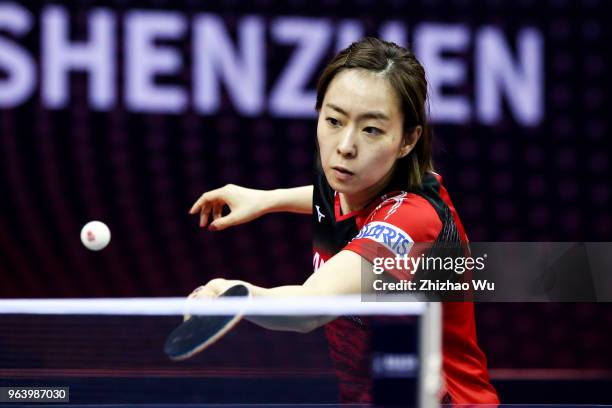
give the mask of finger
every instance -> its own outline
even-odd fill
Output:
[[[188,302],[195,298],[196,297],[198,292],[200,291],[202,287],[198,287],[187,296],[187,300]],[[186,311],[183,315],[183,321],[186,321],[191,318],[191,315],[188,313]]]
[[[220,198],[221,192],[221,188],[217,188],[219,189],[212,190],[203,194],[198,198],[189,211],[190,214],[194,214],[206,203]]]
[[[234,211],[225,216],[222,217],[215,220],[210,224],[209,229],[213,231],[219,231],[233,226],[242,223],[239,213]]]
[[[194,203],[189,211],[190,214],[195,214],[204,204],[208,200],[209,200],[212,194],[211,194],[214,190],[213,191],[202,194]]]
[[[204,197],[205,193],[198,198],[192,206],[189,211],[189,214],[195,214],[201,207],[204,201]]]
[[[199,287],[198,289],[197,289],[190,293],[187,297],[187,299],[193,299],[197,296]]]
[[[205,289],[210,291],[210,292],[214,293],[214,296],[218,296],[225,291],[229,283],[230,282],[223,278],[215,278],[208,282]]]
[[[205,227],[208,222],[211,210],[212,209],[210,204],[208,203],[202,207],[200,215],[200,227]]]
[[[222,217],[223,205],[222,203],[216,203],[214,204],[213,205],[213,220],[216,220]]]
[[[208,211],[202,211],[200,214],[200,220],[199,225],[200,227],[204,227],[207,223],[208,221],[209,215]]]
[[[198,292],[202,291],[205,287],[206,286],[199,286],[191,292],[188,296],[188,298],[191,298],[195,296]]]
[[[192,302],[197,301],[203,299],[210,299],[214,298],[218,296],[214,290],[205,285],[206,286],[201,286],[197,288],[187,296],[187,302]],[[186,311],[183,315],[183,321],[188,320],[192,316],[188,313]]]
[[[193,291],[187,298],[187,299],[208,298],[215,297],[216,295],[215,291],[208,288],[204,286],[201,287]]]

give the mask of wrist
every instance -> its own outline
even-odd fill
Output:
[[[284,206],[283,199],[283,189],[275,189],[273,190],[266,190],[264,194],[264,198],[263,202],[264,202],[263,214],[283,211]]]

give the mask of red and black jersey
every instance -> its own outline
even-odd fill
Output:
[[[404,192],[397,183],[391,182],[388,188],[363,209],[346,214],[341,214],[339,196],[329,185],[320,167],[315,174],[313,202],[313,228],[314,232],[313,265],[315,271],[326,261],[341,250],[351,250],[371,262],[380,254],[379,248],[402,256],[412,243],[467,242],[465,231],[439,175],[432,173],[426,173],[421,189]],[[443,369],[446,398],[453,404],[493,404],[499,402],[494,388],[490,385],[486,365],[486,358],[477,345],[473,306],[471,302],[449,302],[443,304]],[[369,330],[367,319],[356,317],[341,317],[326,325],[325,329],[329,344],[330,352],[339,380],[341,402],[372,403],[370,367]]]

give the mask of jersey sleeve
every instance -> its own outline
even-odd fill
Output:
[[[416,194],[410,193],[402,193],[384,201],[374,209],[363,224],[358,233],[344,248],[358,254],[373,264],[376,258],[392,258],[408,256],[415,257],[425,253],[438,236],[442,228],[442,223],[436,211],[426,199]],[[400,277],[397,271],[387,270],[397,278],[405,278],[408,271],[403,270]]]

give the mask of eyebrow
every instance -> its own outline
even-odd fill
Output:
[[[376,119],[385,121],[389,121],[391,119],[387,115],[382,112],[378,111],[369,111],[362,114],[357,117],[358,120],[363,119]],[[345,116],[349,116],[349,114],[344,110],[336,105],[327,102],[325,106],[330,108],[336,111]]]

